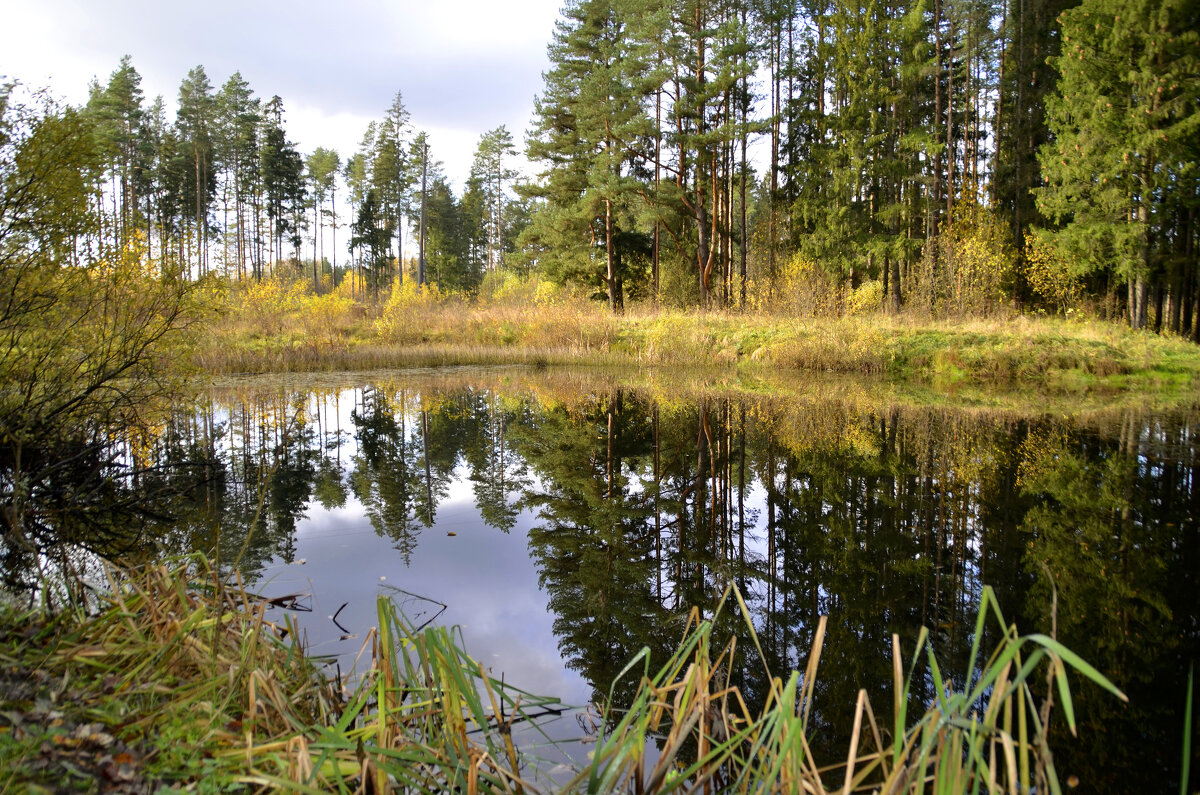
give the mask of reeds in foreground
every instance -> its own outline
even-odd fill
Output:
[[[905,674],[899,638],[893,635],[894,722],[887,742],[864,689],[858,693],[851,741],[844,761],[814,760],[808,740],[807,727],[824,636],[824,620],[818,625],[805,673],[773,678],[766,705],[754,715],[727,679],[734,653],[733,641],[713,657],[713,623],[693,616],[690,632],[673,657],[653,676],[644,676],[635,702],[611,727],[577,782],[586,792],[636,791],[807,792],[955,793],[976,792],[1061,792],[1047,740],[1051,697],[1034,695],[1038,675],[1054,685],[1065,718],[1074,733],[1075,721],[1067,675],[1069,667],[1125,700],[1124,696],[1104,676],[1052,638],[1042,635],[1019,636],[1014,626],[1005,623],[990,587],[983,594],[965,681],[972,684],[962,692],[952,691],[922,633]],[[906,711],[915,672],[924,657],[936,696],[926,711],[909,723]],[[988,615],[993,615],[1002,633],[997,648],[984,660],[980,648]],[[645,764],[646,739],[661,735],[659,760],[649,769]],[[739,593],[732,591],[753,639],[753,623]],[[686,747],[695,749],[693,758],[680,765]]]
[[[111,730],[145,737],[149,771],[155,780],[299,792],[538,792],[553,788],[513,734],[517,723],[537,732],[537,718],[563,710],[560,703],[504,685],[470,657],[455,629],[414,629],[385,597],[378,603],[378,624],[363,645],[367,668],[352,686],[332,680],[284,638],[296,630],[266,621],[263,604],[199,557],[183,562],[114,575],[104,608],[97,615],[56,621],[49,653],[24,657],[58,677],[71,677],[82,693],[99,681],[87,714],[121,714]],[[844,758],[814,759],[807,732],[824,636],[824,620],[818,625],[805,672],[771,678],[765,706],[751,711],[731,679],[736,643],[717,644],[713,622],[693,613],[683,640],[669,660],[652,673],[647,649],[634,658],[621,675],[641,678],[632,704],[607,710],[596,746],[564,789],[579,792],[871,792],[888,793],[1061,792],[1047,738],[1053,701],[1073,732],[1075,721],[1067,674],[1069,668],[1125,699],[1105,677],[1048,635],[1019,635],[1003,618],[991,589],[984,590],[962,690],[951,688],[923,632],[906,664],[898,637],[893,637],[894,720],[882,728],[864,690],[854,706],[854,730]],[[17,770],[17,782],[37,779],[17,766],[25,756],[16,732],[0,732],[0,761]],[[922,715],[907,715],[916,673],[934,696]],[[728,590],[718,610],[738,609],[757,648],[749,611],[736,590]],[[186,765],[164,745],[185,734],[190,744]],[[997,647],[985,657],[981,647],[990,616]]]

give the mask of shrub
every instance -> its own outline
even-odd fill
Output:
[[[1033,292],[1057,311],[1061,311],[1064,315],[1077,306],[1080,296],[1082,286],[1078,278],[1072,271],[1069,263],[1040,236],[1028,233],[1025,237],[1023,275]]]
[[[880,309],[883,301],[883,289],[882,282],[878,280],[869,280],[852,290],[847,299],[846,308],[847,314],[854,316],[866,314]]]
[[[356,303],[344,293],[331,292],[323,295],[305,297],[300,310],[308,336],[316,338],[319,342],[329,345],[340,344],[352,325]]]
[[[306,282],[292,280],[280,275],[272,276],[243,284],[234,292],[234,310],[239,314],[251,320],[259,328],[268,333],[280,333],[286,328],[288,317],[299,308],[308,288]]]
[[[955,208],[952,221],[942,233],[926,247],[925,256],[913,267],[913,282],[909,289],[908,302],[910,306],[925,307],[936,316],[990,315],[996,312],[1004,302],[1004,288],[1015,271],[1016,252],[1008,241],[1008,230],[989,210],[973,203],[962,203]]]
[[[840,310],[839,290],[836,281],[812,259],[798,252],[783,265],[775,281],[772,300],[765,302],[773,309],[802,317],[813,317],[837,314]]]
[[[411,336],[414,329],[422,325],[418,322],[418,318],[443,304],[453,296],[443,295],[436,283],[429,283],[420,287],[413,279],[394,284],[389,296],[374,324],[375,331],[382,340],[397,342]]]

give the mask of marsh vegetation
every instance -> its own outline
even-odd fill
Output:
[[[851,741],[864,786],[896,773],[894,739],[899,704],[913,729],[921,721],[955,720],[939,702],[928,655],[912,652],[923,636],[967,722],[978,701],[967,684],[995,670],[971,648],[1004,643],[1005,630],[1052,636],[1092,665],[1131,699],[1126,705],[1087,679],[1071,677],[1076,737],[1070,736],[1056,686],[1031,672],[1028,722],[1053,691],[1055,717],[1046,725],[1054,766],[1063,781],[1070,775],[1096,791],[1119,791],[1149,779],[1175,784],[1196,587],[1188,542],[1195,512],[1193,411],[1187,407],[1112,406],[1106,398],[1066,416],[1046,405],[983,405],[969,394],[953,407],[926,394],[842,379],[763,383],[525,368],[227,378],[193,410],[173,414],[139,452],[147,466],[175,473],[169,522],[142,528],[145,557],[203,551],[223,572],[236,565],[253,610],[279,627],[294,625],[327,672],[352,670],[364,642],[382,631],[379,598],[414,625],[436,617],[435,626],[461,625],[454,644],[483,665],[484,673],[514,688],[560,702],[554,708],[593,705],[584,724],[541,714],[540,729],[513,733],[518,774],[534,785],[535,768],[561,787],[597,746],[578,744],[612,731],[607,776],[650,776],[674,741],[681,766],[669,781],[682,787],[702,750],[695,745],[696,726],[710,726],[713,775],[733,775],[736,751],[725,739],[793,730],[782,715],[804,716],[804,755],[779,770],[827,786],[841,785]],[[652,706],[673,695],[701,645],[700,701],[681,701],[676,725]],[[729,724],[687,726],[688,709],[717,711]],[[887,757],[882,761],[866,711],[855,716],[864,689]],[[806,670],[820,649],[820,671],[788,685],[787,672]],[[895,634],[908,697],[897,702]],[[488,754],[511,771],[503,734]],[[990,614],[982,635],[974,627],[985,592]],[[718,598],[731,584],[742,596],[716,611]]]

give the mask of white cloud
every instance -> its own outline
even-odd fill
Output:
[[[445,162],[447,175],[461,188],[480,134],[505,123],[518,141],[523,137],[546,64],[546,49],[558,14],[559,0],[523,0],[515,3],[490,0],[458,0],[448,3],[408,0],[348,0],[339,4],[301,0],[287,3],[220,0],[200,5],[144,0],[41,0],[35,3],[0,0],[0,17],[6,21],[0,36],[0,73],[34,86],[43,86],[72,103],[85,101],[89,79],[106,80],[124,54],[131,55],[148,100],[161,93],[171,107],[187,70],[202,64],[215,88],[237,70],[263,99],[278,94],[284,99],[289,134],[306,151],[325,145],[348,155],[357,144],[368,121],[381,117],[398,89],[403,94],[415,128],[429,130],[435,156]]]

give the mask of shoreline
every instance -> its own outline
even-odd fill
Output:
[[[211,328],[194,352],[197,372],[209,376],[381,370],[423,367],[496,366],[567,367],[699,372],[718,378],[767,379],[817,373],[873,377],[895,384],[943,392],[959,389],[1030,390],[1061,396],[1139,392],[1185,400],[1200,387],[1200,346],[1179,338],[1135,331],[1100,321],[1072,321],[1024,316],[984,321],[922,322],[879,315],[833,319],[800,319],[766,315],[707,312],[634,311],[617,317],[591,307],[456,307],[436,305],[418,312],[366,315],[318,334],[301,317],[268,325],[237,317]]]

